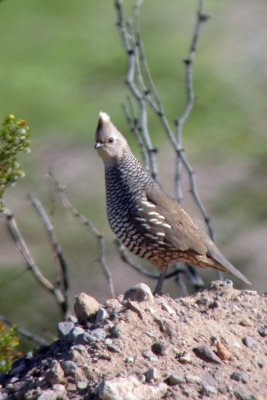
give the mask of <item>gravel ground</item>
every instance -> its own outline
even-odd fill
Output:
[[[0,400],[9,399],[43,400],[66,399],[135,400],[178,399],[216,399],[267,400],[267,295],[260,295],[254,291],[234,289],[231,281],[221,282],[217,281],[212,283],[209,289],[185,298],[173,299],[167,296],[153,297],[149,288],[143,284],[137,285],[116,299],[108,299],[104,305],[100,305],[95,299],[83,293],[76,297],[75,315],[58,324],[58,340],[15,362],[9,375],[0,375]]]

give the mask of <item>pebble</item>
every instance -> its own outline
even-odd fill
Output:
[[[256,346],[257,345],[257,341],[251,337],[250,336],[246,336],[242,338],[242,341],[245,346],[249,348],[252,348]]]
[[[164,301],[162,301],[162,309],[168,312],[171,316],[174,315],[175,315],[175,311]]]
[[[97,336],[92,335],[87,332],[82,333],[84,334],[78,336],[75,342],[78,345],[82,345],[92,343],[97,341],[98,340]],[[74,345],[73,347],[75,347]]]
[[[134,362],[134,358],[132,356],[128,356],[125,360],[126,363],[133,363]]]
[[[65,322],[59,322],[57,326],[58,334],[60,339],[64,340],[68,340],[68,336],[72,330],[73,330],[75,326],[73,322],[67,321],[63,321]]]
[[[214,386],[210,385],[206,383],[204,383],[202,384],[202,388],[201,392],[204,394],[209,395],[216,395],[218,392],[217,388]]]
[[[74,315],[70,315],[67,317],[67,321],[72,322],[75,324],[77,324],[78,320],[76,316]]]
[[[196,348],[194,348],[194,351],[197,356],[205,361],[213,362],[219,364],[221,364],[222,363],[220,359],[211,348],[204,344],[204,345],[199,346]]]
[[[128,300],[140,302],[148,300],[152,301],[154,298],[150,288],[145,284],[143,283],[141,283],[135,286],[128,288],[124,294],[124,300]]]
[[[230,378],[236,381],[241,381],[243,383],[247,383],[248,381],[247,377],[244,373],[237,371],[236,371],[232,373],[230,377],[232,377]]]
[[[155,380],[159,379],[160,376],[158,370],[155,368],[151,368],[147,370],[145,374],[146,381],[149,382],[153,380],[155,381]]]
[[[257,400],[257,398],[254,394],[242,392],[243,391],[235,391],[234,394],[236,398],[236,399],[241,400]]]
[[[185,378],[186,382],[189,383],[193,383],[200,384],[202,383],[202,379],[198,376],[192,375],[186,375]]]
[[[170,375],[167,380],[168,384],[171,386],[177,385],[178,384],[182,384],[186,382],[185,378],[181,376],[174,374],[170,374]]]
[[[162,356],[163,355],[166,353],[166,345],[162,342],[156,342],[152,344],[151,348],[154,354]]]
[[[258,329],[258,334],[259,332],[260,336],[265,337],[267,337],[267,327],[265,326],[263,327],[262,327]]]
[[[109,350],[115,353],[120,353],[121,351],[121,349],[113,343],[112,339],[109,338],[105,340],[105,343],[108,349]]]
[[[110,336],[113,338],[119,338],[120,336],[120,329],[118,324],[115,325],[110,327],[109,330]]]
[[[73,375],[75,374],[77,370],[77,366],[76,365],[73,361],[69,360],[65,361],[64,360],[61,364],[62,367],[66,375]]]
[[[71,342],[75,341],[79,336],[84,334],[85,333],[84,329],[78,326],[75,326],[70,332],[67,336],[67,339]]]
[[[103,380],[99,386],[98,395],[100,400],[135,400],[162,399],[167,392],[168,386],[164,383],[160,383],[156,385],[148,385],[143,383],[138,380],[133,376],[126,377],[128,378],[121,377],[115,378],[111,380]]]
[[[97,313],[95,321],[95,324],[97,324],[107,319],[109,315],[106,310],[102,307],[100,307]]]
[[[142,353],[144,357],[148,359],[152,362],[157,362],[159,361],[158,357],[151,352],[149,351],[145,351]]]
[[[113,344],[109,345],[108,343],[107,348],[107,349],[114,353],[121,353],[121,349],[117,346]]]
[[[107,335],[106,331],[104,329],[100,328],[96,328],[91,331],[91,335],[95,337],[97,339],[101,341],[105,339]]]
[[[179,356],[178,357],[179,362],[183,363],[184,364],[188,364],[192,363],[192,358],[190,353],[186,352],[184,353],[183,353]]]
[[[57,393],[53,390],[49,389],[47,390],[46,390],[42,392],[41,393],[38,397],[38,400],[54,400],[58,399],[58,393]]]
[[[224,360],[229,360],[233,357],[232,356],[230,352],[222,342],[217,342],[216,345],[216,350],[217,354],[221,360],[226,361]]]
[[[49,370],[48,371],[45,375],[45,381],[48,382],[52,387],[55,383],[56,384],[60,383],[64,381],[64,372],[62,368],[61,367],[59,362],[55,360],[53,360],[49,366]]]
[[[83,390],[85,390],[87,388],[88,384],[86,381],[78,381],[76,384],[77,388],[82,391]]]
[[[75,299],[74,310],[77,317],[79,323],[83,323],[87,321],[89,318],[97,313],[100,307],[100,306],[96,299],[91,296],[90,296],[85,293],[80,293],[79,295],[75,297]]]

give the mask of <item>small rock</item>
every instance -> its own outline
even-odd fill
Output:
[[[119,312],[122,310],[122,306],[120,302],[116,299],[107,299],[105,303],[106,308],[108,309],[109,313],[113,312],[117,314]]]
[[[251,337],[250,336],[246,336],[243,338],[242,339],[243,344],[249,348],[252,348],[256,346],[257,345],[257,341]]]
[[[157,362],[159,361],[158,357],[151,352],[149,351],[145,351],[142,353],[144,357],[148,359],[152,362]]]
[[[121,377],[112,379],[108,381],[104,380],[101,383],[99,387],[98,393],[100,400],[137,400],[160,399],[167,393],[168,387],[165,383],[160,383],[157,385],[153,385],[153,386],[145,384],[139,381],[133,376],[130,376],[126,378]]]
[[[178,357],[179,362],[183,363],[184,364],[188,364],[192,363],[192,359],[191,354],[187,352],[183,352],[180,356],[179,354]]]
[[[178,385],[176,384],[182,384],[186,382],[185,378],[181,376],[174,374],[172,374],[168,377],[167,382],[170,386]]]
[[[216,395],[218,392],[217,388],[214,386],[212,386],[206,383],[204,383],[203,382],[201,391],[203,394],[210,395]]]
[[[220,359],[211,348],[204,344],[204,345],[199,346],[196,348],[194,348],[194,351],[197,356],[205,361],[212,362],[219,364],[221,364],[221,360]]]
[[[84,334],[85,333],[84,329],[78,326],[75,326],[70,332],[67,336],[67,339],[71,342],[75,341],[79,336]]]
[[[171,316],[176,314],[174,310],[164,301],[162,301],[162,309],[168,312]]]
[[[154,297],[152,293],[150,288],[145,284],[144,283],[140,283],[140,284],[134,286],[126,290],[126,291],[124,294],[124,300],[128,300],[140,302],[148,300],[150,300],[150,301],[154,299]]]
[[[91,331],[91,335],[98,339],[99,340],[104,340],[106,338],[107,334],[104,329],[100,328],[97,328]]]
[[[50,363],[49,369],[45,376],[45,381],[49,383],[52,386],[56,384],[60,383],[64,381],[64,372],[60,365],[58,361],[54,360]]]
[[[155,368],[151,368],[147,370],[145,374],[146,381],[149,382],[153,380],[155,381],[155,380],[159,379],[159,373],[157,369]]]
[[[96,299],[90,296],[85,293],[80,293],[75,299],[74,310],[76,315],[79,322],[79,323],[83,323],[87,321],[89,317],[93,316],[94,315],[98,312],[100,306]]]
[[[242,326],[246,327],[247,326],[252,326],[253,324],[249,319],[245,318],[241,320],[239,324]]]
[[[205,384],[212,386],[217,386],[217,381],[215,377],[211,374],[209,373],[205,373],[202,377],[202,383]]]
[[[247,377],[244,373],[237,371],[236,371],[232,373],[230,377],[232,377],[230,378],[236,381],[241,381],[243,383],[247,383],[248,381]]]
[[[257,400],[257,398],[254,394],[242,392],[243,391],[235,391],[234,394],[236,398],[236,399],[241,400]]]
[[[100,355],[99,353],[99,358],[109,361],[111,361],[111,356],[110,355],[105,353],[101,353]]]
[[[75,363],[73,361],[69,360],[65,361],[64,360],[61,364],[62,367],[66,375],[75,375],[76,371],[77,371],[77,367]]]
[[[128,356],[125,360],[126,363],[133,363],[134,362],[134,358],[132,356]]]
[[[53,390],[49,389],[47,390],[46,390],[42,392],[41,393],[38,397],[38,400],[54,400],[58,399],[58,393],[57,393]]]
[[[120,329],[118,324],[115,325],[110,327],[109,330],[110,336],[113,338],[119,338],[120,336]]]
[[[220,359],[224,361],[232,359],[232,356],[230,352],[222,342],[217,342],[216,345],[216,352]]]
[[[166,352],[166,345],[162,342],[156,342],[152,344],[151,348],[154,354],[158,355],[162,355],[161,356],[165,354]]]
[[[75,324],[77,324],[78,320],[76,316],[74,315],[70,315],[67,317],[67,321],[72,322]]]
[[[187,383],[191,383],[200,384],[202,383],[202,379],[198,376],[192,375],[186,375],[185,379]]]
[[[72,330],[73,330],[75,326],[73,322],[67,321],[63,321],[65,322],[59,322],[57,326],[58,334],[60,339],[64,340],[68,340],[68,336]]]
[[[82,391],[86,389],[88,385],[89,384],[85,381],[78,381],[76,385],[78,389]]]
[[[102,307],[100,307],[97,313],[95,321],[95,324],[97,324],[108,318],[109,315],[108,314],[106,310]]]
[[[263,327],[262,327],[258,329],[258,334],[259,332],[260,336],[265,337],[267,337],[267,327],[265,326]]]
[[[114,353],[121,353],[121,349],[118,346],[114,345],[112,340],[110,339],[106,339],[105,341],[106,347],[107,345],[108,350],[112,351]]]
[[[60,396],[63,395],[67,392],[66,391],[65,386],[61,384],[54,384],[52,387],[53,389],[58,395],[57,399],[61,399],[63,400],[63,397]]]

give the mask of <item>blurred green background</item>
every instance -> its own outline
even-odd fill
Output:
[[[121,263],[113,245],[113,236],[106,221],[103,165],[93,149],[95,129],[99,110],[107,111],[122,132],[129,132],[121,106],[128,91],[124,83],[127,66],[127,61],[116,25],[117,19],[113,1],[97,0],[60,1],[48,0],[4,0],[0,5],[0,36],[1,50],[0,73],[0,115],[1,121],[9,112],[28,120],[32,134],[32,154],[21,159],[27,177],[10,190],[5,199],[15,215],[36,262],[45,274],[54,279],[54,260],[40,221],[26,199],[27,192],[39,196],[49,211],[53,204],[50,185],[46,176],[49,166],[53,168],[57,178],[66,185],[69,198],[107,236],[107,257],[113,273],[116,293],[121,293],[129,286],[142,280],[154,286],[154,282],[146,280]],[[207,0],[204,7],[213,18],[203,26],[198,54],[194,66],[194,86],[198,99],[184,132],[184,142],[188,157],[197,173],[199,191],[212,220],[219,246],[231,261],[248,276],[256,290],[266,291],[266,286],[267,146],[266,134],[267,120],[266,82],[267,78],[267,3],[263,0],[242,0],[218,2]],[[141,31],[152,74],[171,123],[181,113],[185,100],[183,59],[187,53],[192,34],[197,6],[197,0],[145,0],[141,14]],[[21,325],[48,338],[54,337],[56,322],[61,316],[50,296],[38,286],[24,266],[8,236],[3,218],[0,227],[0,313]],[[72,302],[75,294],[84,290],[103,302],[109,295],[106,283],[97,261],[97,251],[95,239],[67,213],[57,200],[52,219],[65,254],[69,261]],[[173,194],[174,156],[170,156],[170,146],[156,118],[150,117],[149,126],[154,145],[161,148],[158,158],[162,184],[167,191]],[[174,296],[179,294],[174,284],[168,281],[164,289]],[[186,207],[199,219],[198,214],[187,195]],[[134,2],[124,0],[128,16]],[[207,280],[211,275],[200,272]],[[138,151],[129,133],[128,138]],[[183,190],[189,191],[186,182]]]

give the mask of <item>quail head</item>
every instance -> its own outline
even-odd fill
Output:
[[[213,268],[225,272],[230,272],[246,283],[250,284],[246,277],[231,264],[222,254],[208,235],[195,224],[189,214],[157,184],[134,156],[125,138],[114,125],[106,113],[101,112],[96,132],[96,141],[95,148],[102,159],[105,167],[106,198],[108,219],[112,230],[122,243],[133,253],[151,262],[160,272],[159,278],[154,293],[160,293],[165,275],[169,266],[176,262],[185,262],[201,268]]]

